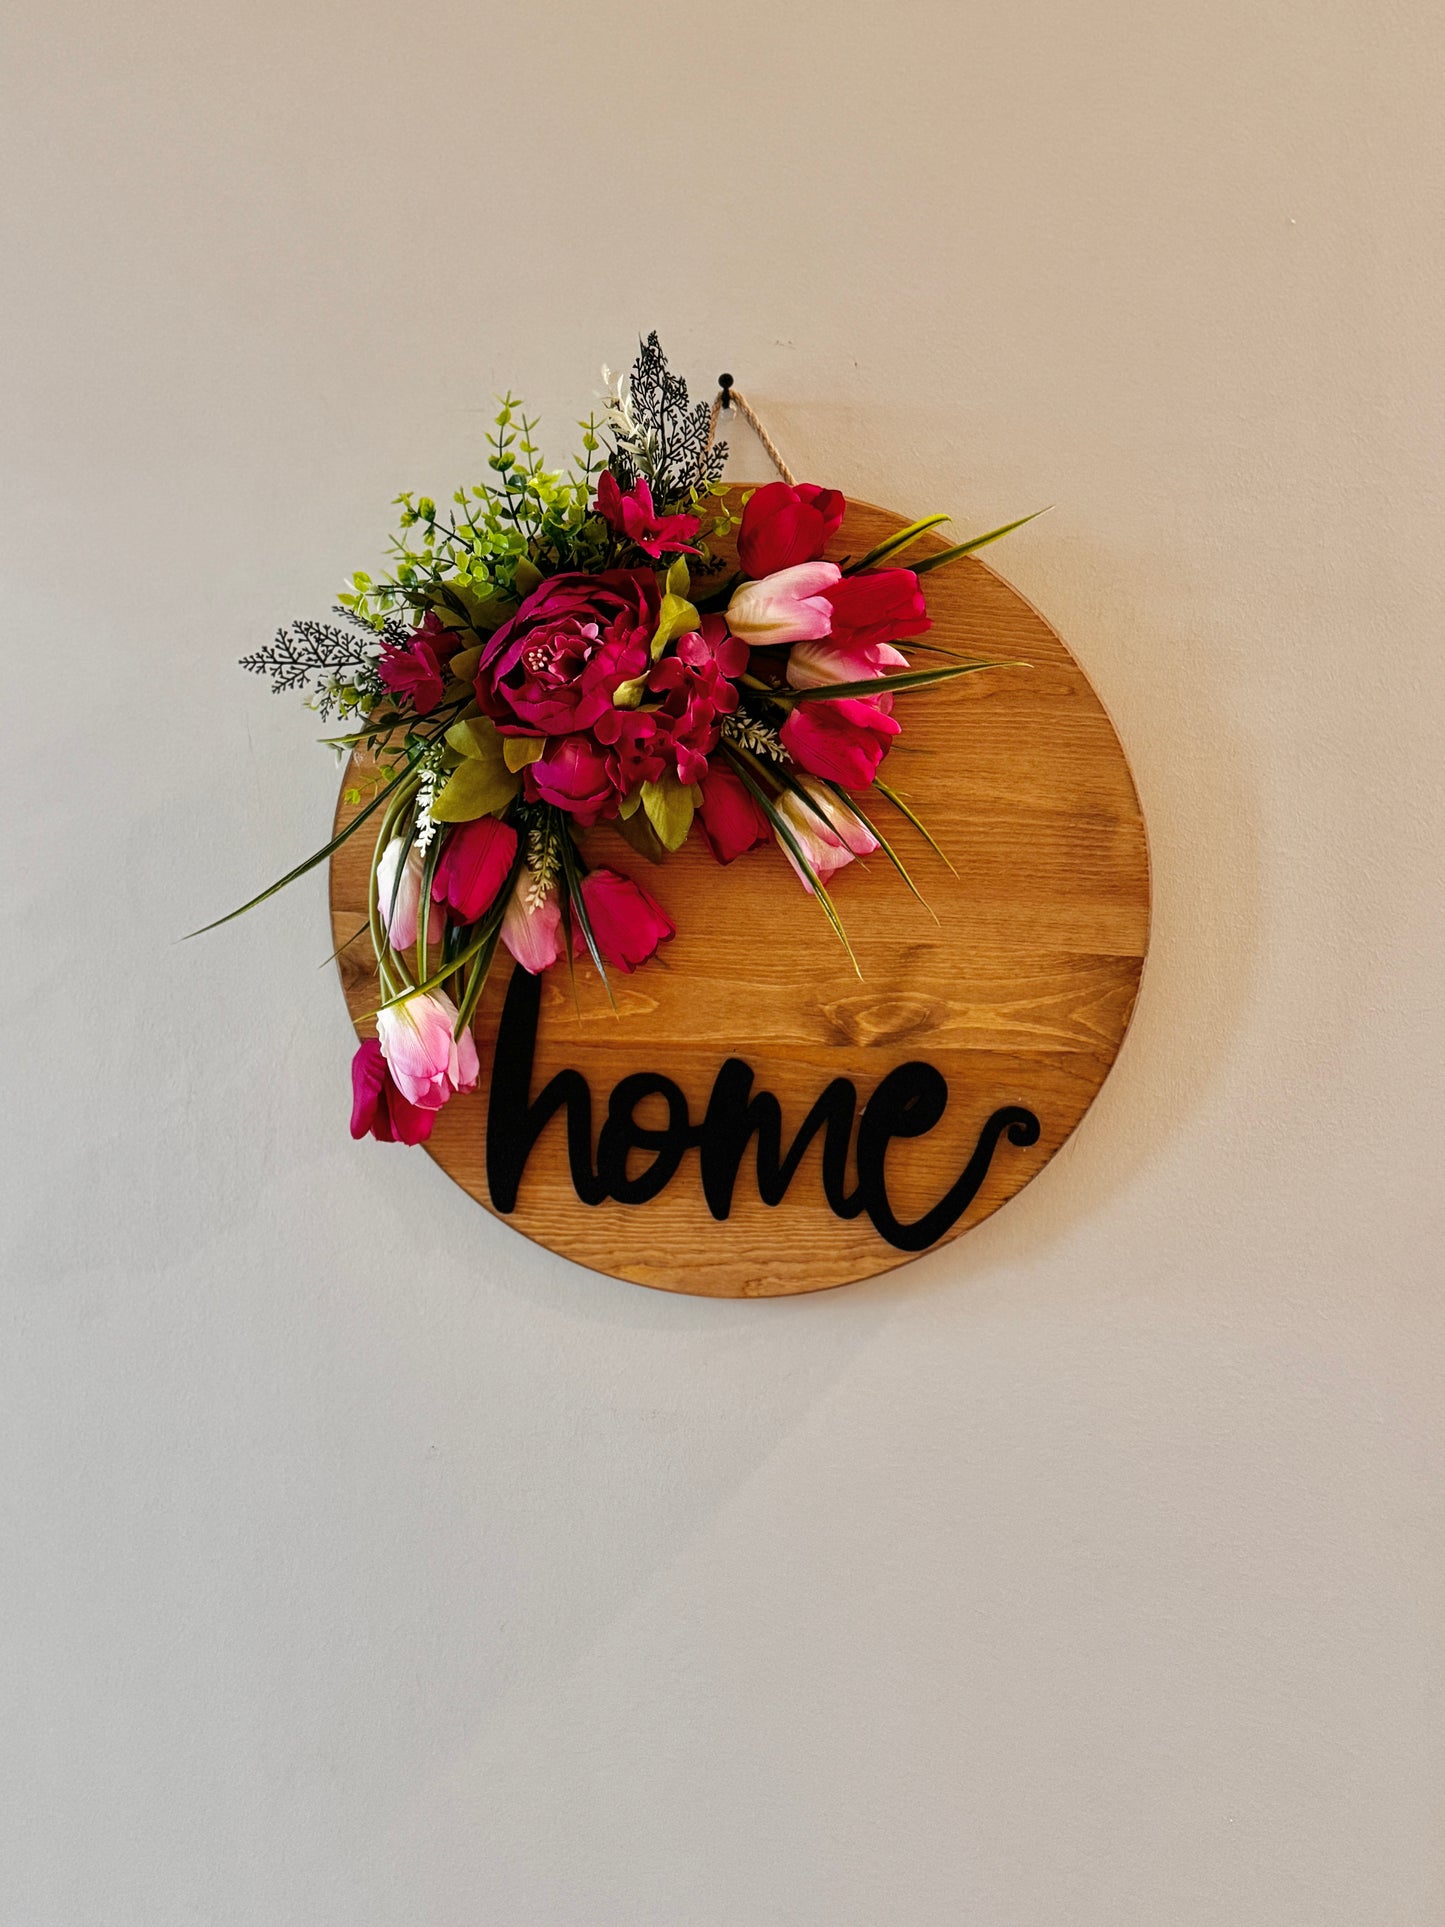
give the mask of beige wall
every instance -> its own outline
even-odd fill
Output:
[[[0,1921],[32,1927],[1426,1927],[1442,1918],[1441,1109],[1441,13],[1415,0],[1114,0],[1114,4],[538,5],[21,0],[4,26],[3,493],[7,963],[5,1280],[0,1297]],[[1042,1180],[975,1235],[893,1277],[814,1301],[741,1305],[679,1301],[602,1281],[522,1246],[419,1160],[345,1137],[346,1019],[330,973],[319,882],[199,945],[171,943],[320,839],[335,779],[302,714],[234,671],[232,659],[374,557],[397,488],[443,489],[474,466],[491,390],[515,383],[559,432],[651,324],[700,386],[729,366],[807,474],[975,528],[1054,500],[999,561],[1072,643],[1119,722],[1148,809],[1157,873],[1156,943],[1136,1028],[1095,1113]]]

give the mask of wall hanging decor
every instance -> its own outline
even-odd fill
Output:
[[[1148,868],[1142,817],[1121,745],[1081,670],[1045,620],[975,553],[1022,522],[966,540],[792,476],[728,376],[712,405],[691,402],[653,337],[583,430],[573,470],[545,469],[530,419],[510,396],[497,414],[485,481],[437,502],[407,493],[386,574],[354,577],[330,621],[297,621],[243,665],[308,698],[346,762],[332,841],[242,911],[329,859],[335,951],[360,1042],[352,1064],[352,1134],[423,1147],[478,1203],[540,1243],[599,1271],[660,1288],[734,1297],[802,1292],[876,1275],[976,1224],[1033,1178],[1075,1128],[1109,1071],[1132,1012],[1147,942]],[[741,415],[756,428],[782,479],[750,490],[724,485],[720,419]]]

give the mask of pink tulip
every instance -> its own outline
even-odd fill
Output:
[[[841,580],[841,571],[833,562],[813,561],[783,569],[758,580],[745,582],[735,591],[725,615],[730,632],[755,647],[818,639],[829,634],[833,620],[833,607],[825,593]]]
[[[799,786],[808,794],[809,803],[789,790],[777,799],[776,807],[820,882],[826,884],[833,873],[854,859],[877,850],[878,842],[855,813],[824,785],[804,779]],[[788,845],[779,837],[780,847],[810,893],[814,888]]]
[[[515,885],[501,924],[501,940],[518,964],[533,974],[538,974],[556,962],[561,953],[560,928],[561,917],[559,897],[555,883],[534,901],[533,890],[535,879],[530,871],[523,869]]]
[[[769,839],[770,831],[768,821],[760,806],[738,776],[726,767],[715,763],[710,765],[701,783],[701,803],[697,819],[713,856],[719,863],[726,864]]]
[[[856,790],[871,784],[893,738],[901,726],[883,710],[884,699],[845,698],[798,701],[780,731],[780,740],[796,763],[809,773]]]
[[[353,1104],[350,1129],[354,1140],[369,1134],[381,1141],[413,1145],[429,1138],[436,1112],[413,1105],[402,1094],[392,1078],[377,1039],[366,1039],[361,1043],[352,1061]]]
[[[675,925],[649,893],[634,881],[603,868],[589,872],[581,881],[582,894],[593,936],[605,962],[627,975],[650,959],[661,945],[675,936]],[[574,909],[573,922],[573,948],[577,956],[590,954]]]
[[[480,919],[493,904],[515,861],[518,838],[515,829],[492,816],[485,816],[450,830],[434,874],[431,893],[437,902],[446,903],[459,923],[466,924]]]
[[[886,644],[875,643],[856,648],[828,639],[796,644],[788,656],[787,681],[795,688],[864,680],[894,674],[909,668],[908,659],[899,651]]]
[[[400,1002],[381,1009],[377,1017],[378,1042],[396,1086],[407,1101],[425,1110],[438,1111],[454,1093],[475,1089],[480,1065],[469,1028],[457,1039],[453,1034],[458,1011],[443,992],[415,992]]]
[[[397,836],[389,842],[377,867],[378,906],[382,923],[393,949],[404,952],[416,943],[423,878],[423,856],[418,846],[408,838]],[[429,939],[441,937],[444,919],[439,916],[429,920]]]

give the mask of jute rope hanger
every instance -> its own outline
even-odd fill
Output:
[[[790,486],[795,484],[794,476],[754,410],[740,391],[735,389],[731,373],[722,373],[718,379],[718,392],[711,406],[707,442],[709,450],[715,442],[721,415],[734,408],[751,427],[782,480]]]

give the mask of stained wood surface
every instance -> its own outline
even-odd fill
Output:
[[[954,876],[889,805],[876,801],[880,823],[929,903],[920,905],[881,854],[839,872],[831,889],[862,969],[861,979],[779,852],[762,848],[723,869],[696,835],[660,868],[649,866],[606,824],[587,834],[588,858],[637,878],[667,907],[679,930],[658,961],[614,982],[615,1013],[591,966],[577,966],[575,999],[562,965],[545,977],[533,1090],[569,1064],[587,1076],[599,1122],[614,1082],[631,1071],[658,1071],[680,1084],[698,1120],[722,1060],[740,1055],[781,1102],[788,1136],[832,1077],[852,1078],[863,1101],[894,1065],[921,1058],[945,1074],[951,1095],[944,1119],[928,1136],[892,1145],[887,1162],[889,1197],[901,1219],[916,1218],[950,1187],[988,1116],[1002,1104],[1025,1105],[1043,1127],[1036,1146],[999,1145],[982,1189],[951,1236],[972,1227],[1021,1189],[1057,1151],[1084,1115],[1117,1054],[1134,1005],[1147,942],[1149,889],[1145,831],[1126,759],[1108,717],[1063,642],[1026,600],[978,558],[965,558],[923,578],[937,644],[972,655],[1024,657],[1030,669],[987,671],[896,700],[903,731],[882,770],[951,857]],[[770,1296],[826,1289],[907,1263],[864,1219],[842,1222],[825,1206],[815,1142],[778,1207],[759,1202],[750,1155],[742,1162],[731,1218],[717,1223],[705,1207],[694,1152],[659,1197],[642,1206],[582,1205],[572,1192],[559,1117],[536,1144],[508,1227],[594,1270],[651,1287],[716,1296]],[[443,1110],[426,1151],[489,1211],[485,1166],[487,1068],[511,961],[501,951],[475,1025],[483,1086]],[[364,920],[370,831],[364,828],[331,859],[331,908],[337,944]],[[829,554],[859,554],[912,518],[854,503]],[[378,994],[365,937],[340,954],[342,987],[362,1035]],[[494,1263],[509,1250],[508,1234],[478,1221],[477,1244]],[[415,1159],[405,1147],[367,1145],[357,1156]],[[903,643],[919,665],[944,660]],[[946,546],[930,534],[910,554]],[[342,792],[368,773],[348,767]]]

